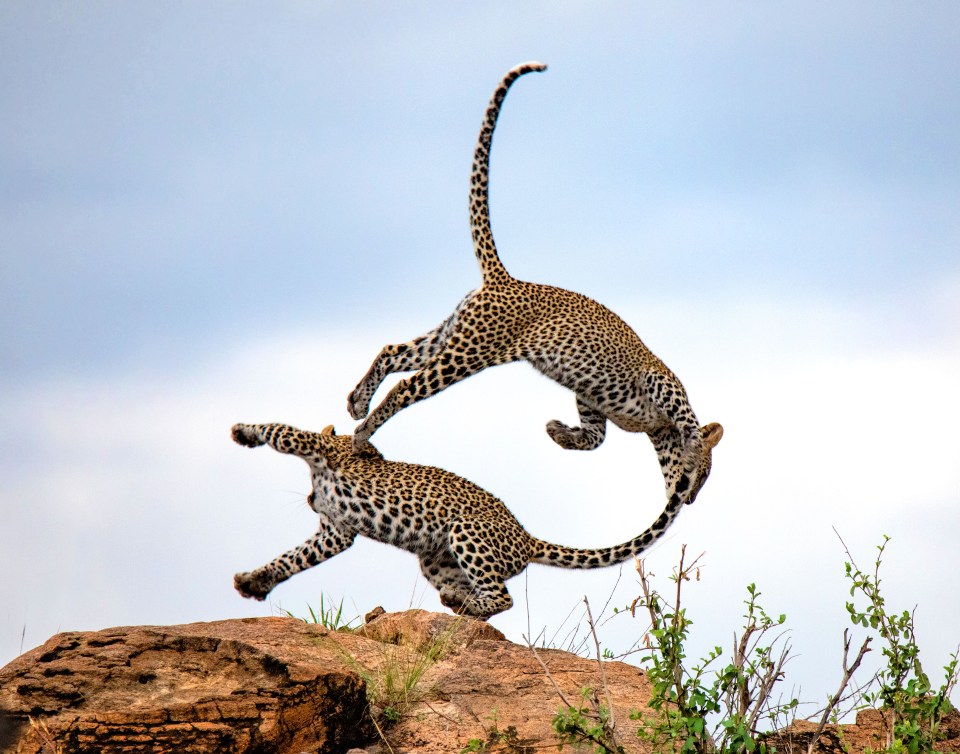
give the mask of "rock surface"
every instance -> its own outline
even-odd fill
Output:
[[[343,664],[338,643],[327,641],[323,630],[293,619],[265,618],[165,627],[114,628],[90,633],[61,633],[0,670],[0,752],[118,752],[177,751],[182,752],[337,751],[341,741],[359,744],[370,738],[363,681]],[[57,743],[53,749],[44,739]]]
[[[508,643],[499,631],[482,622],[414,610],[380,615],[355,632],[335,632],[291,618],[244,619],[163,627],[125,627],[93,632],[59,634],[0,669],[0,752],[35,754],[58,752],[271,752],[297,754],[304,752],[388,751],[403,752],[460,752],[472,739],[509,741],[553,745],[557,741],[549,725],[561,699],[528,648]],[[598,663],[557,651],[540,651],[562,691],[575,699],[581,686],[599,686]],[[642,671],[622,663],[604,663],[618,716],[645,703],[649,693]],[[626,751],[641,751],[631,740]],[[371,720],[371,707],[383,734]]]
[[[598,663],[557,650],[532,650],[506,641],[500,632],[483,622],[414,610],[396,614],[370,613],[369,622],[355,632],[336,632],[291,618],[242,619],[174,626],[114,628],[96,632],[59,634],[0,669],[0,754],[70,754],[74,752],[214,752],[226,754],[389,753],[456,754],[466,749],[519,754],[555,748],[558,742],[550,724],[564,697],[578,705],[582,688],[603,688]],[[646,708],[651,686],[642,671],[625,663],[604,662],[603,667],[613,705],[619,740],[627,753],[650,751],[635,736],[637,724],[629,720],[630,711]],[[851,754],[882,745],[882,719],[876,710],[859,714],[856,725],[829,727],[817,751],[838,751],[841,738]],[[780,751],[805,751],[813,725],[800,722],[780,734]],[[942,725],[949,737],[938,749],[960,753],[960,717],[955,714]]]
[[[857,712],[855,724],[827,725],[820,737],[816,751],[822,754],[861,754],[869,750],[881,751],[887,747],[886,739],[888,727],[880,710],[867,709]],[[789,752],[806,752],[809,741],[815,732],[818,725],[807,721],[797,721],[787,728],[769,737],[767,741],[776,746],[778,751]],[[960,753],[960,714],[955,709],[944,717],[940,724],[941,739],[936,746],[936,751],[945,754]]]

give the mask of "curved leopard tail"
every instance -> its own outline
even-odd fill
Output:
[[[535,539],[533,553],[529,562],[571,569],[590,569],[606,567],[622,562],[645,551],[665,534],[683,506],[681,500],[671,500],[656,521],[642,533],[629,541],[607,548],[585,549],[566,547]]]
[[[481,273],[484,281],[494,276],[507,274],[498,256],[492,233],[489,216],[488,188],[489,184],[489,161],[493,134],[503,101],[513,83],[520,77],[528,73],[546,70],[546,65],[532,61],[515,66],[507,73],[496,88],[490,101],[480,130],[472,167],[469,199],[470,205],[470,222],[475,254],[481,269]]]

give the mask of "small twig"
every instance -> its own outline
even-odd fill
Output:
[[[752,622],[745,627],[744,632],[737,644],[736,637],[734,633],[733,662],[738,672],[738,676],[743,677],[743,667],[746,663],[749,650],[749,639],[757,629],[756,623]],[[742,683],[738,683],[738,713],[741,718],[745,718],[750,707],[751,697],[747,678]]]
[[[699,555],[688,568],[684,568],[686,546],[684,543],[681,547],[681,554],[676,576],[676,594],[671,626],[675,630],[679,629],[682,618],[681,603],[681,596],[682,582],[689,579],[687,574],[690,568],[694,567],[699,560]],[[677,661],[674,668],[674,681],[677,704],[682,708],[686,706],[686,692],[683,685],[683,666]]]
[[[374,715],[369,715],[369,716],[375,727],[381,739],[387,747],[391,754],[397,754],[394,750],[387,739],[383,731],[377,722]],[[369,713],[369,706],[368,711]]]
[[[558,627],[549,641],[549,646],[552,648],[557,647],[557,637],[559,636],[560,632],[570,619],[577,608],[577,604],[575,603]],[[568,638],[576,633],[576,626],[567,634]],[[544,639],[544,645],[546,645],[545,627],[542,632]],[[571,638],[567,646],[572,646],[573,638]]]
[[[610,714],[610,725],[603,725],[603,738],[609,737],[609,740],[602,740],[593,735],[587,738],[608,749],[612,743],[614,751],[619,749],[613,729],[613,711],[605,681],[605,674],[601,665],[601,671]],[[580,709],[574,706],[562,691],[550,672],[548,667],[539,655],[527,636],[523,636],[533,655],[541,666],[548,680],[549,680],[564,706],[571,710]],[[597,718],[602,719],[599,714],[599,704],[594,691],[593,701]],[[590,621],[591,630],[593,630],[592,615]],[[589,615],[589,603],[587,603],[587,610]],[[594,637],[596,642],[596,633]]]
[[[623,576],[623,564],[621,564],[618,570],[617,578],[606,600],[599,616],[602,622],[601,625],[613,619],[618,613],[615,612],[603,620],[605,614],[614,598],[617,589]]]
[[[850,643],[849,629],[844,629],[844,645],[842,665],[843,669],[843,676],[837,692],[829,699],[814,735],[808,744],[807,754],[812,754],[816,744],[826,725],[830,715],[843,698],[843,693],[852,678],[853,673],[857,670],[869,648],[872,637],[867,637],[863,643],[853,664],[848,666]]]
[[[864,691],[874,685],[877,681],[879,672],[873,675],[870,679],[858,685],[842,695],[835,707],[837,718],[843,718],[850,712],[857,708],[858,704],[856,701],[849,709],[845,710],[839,708],[842,704],[852,699],[862,700]],[[822,707],[806,717],[808,721],[817,716],[821,715],[828,707]]]
[[[459,725],[462,722],[436,709],[426,700],[420,700],[420,702],[428,707],[434,714],[447,720],[455,725]],[[473,716],[476,717],[475,713]]]
[[[684,564],[686,545],[682,544],[680,559],[677,571],[676,584],[676,591],[674,613],[674,627],[678,623],[679,618],[681,599],[681,593],[682,583],[685,577],[686,570],[684,568]]]
[[[760,687],[757,691],[757,695],[752,712],[747,720],[748,730],[755,731],[758,719],[761,712],[766,709],[774,686],[784,676],[783,667],[789,658],[790,647],[787,643],[783,648],[777,662],[768,668],[760,680]]]
[[[41,754],[47,752],[48,746],[51,754],[61,754],[62,749],[56,742],[45,721],[41,718],[28,717],[29,724],[41,741]]]
[[[544,671],[547,678],[553,686],[561,701],[567,708],[573,708],[573,706],[564,694],[550,672],[548,667],[539,655],[534,646],[525,634],[523,637],[532,653],[539,663]]]
[[[527,636],[532,636],[530,605],[529,580],[529,569],[524,570],[524,587],[525,603],[527,626]]]
[[[583,599],[586,609],[589,629],[593,637],[596,653],[596,657],[599,669],[604,693],[609,713],[609,725],[607,726],[612,737],[616,727],[613,704],[610,695],[606,677],[604,664],[602,660],[600,647],[594,624],[593,618],[589,602],[586,594]]]

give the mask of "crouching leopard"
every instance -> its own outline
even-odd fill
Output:
[[[606,567],[638,555],[664,534],[683,506],[671,499],[657,520],[643,533],[623,544],[602,549],[575,549],[545,542],[530,535],[500,500],[468,480],[439,468],[385,460],[369,443],[362,454],[354,454],[351,435],[336,435],[331,425],[318,434],[281,424],[236,424],[231,435],[238,444],[253,447],[267,444],[279,451],[305,459],[312,475],[312,490],[306,500],[319,517],[318,532],[298,546],[253,571],[235,574],[234,585],[243,596],[263,600],[277,584],[348,549],[358,534],[416,553],[424,576],[439,591],[442,604],[459,613],[484,619],[509,609],[513,603],[504,581],[522,572],[530,563],[582,569]],[[701,475],[709,473],[711,451],[722,433],[719,428],[704,433]]]
[[[490,226],[488,195],[489,157],[494,129],[507,91],[520,76],[547,68],[542,63],[530,62],[511,69],[496,88],[485,114],[473,160],[469,199],[473,247],[482,273],[482,287],[468,294],[443,323],[427,334],[405,343],[385,346],[348,398],[348,412],[361,423],[355,429],[354,444],[358,453],[377,429],[397,412],[491,366],[522,360],[575,393],[580,426],[572,427],[554,419],[546,424],[547,434],[562,448],[591,451],[603,442],[608,421],[629,432],[646,433],[654,445],[666,480],[668,501],[692,503],[704,483],[705,428],[700,427],[680,380],[648,349],[632,329],[611,310],[580,294],[546,285],[520,281],[510,276],[499,259]],[[370,401],[385,377],[393,372],[417,372],[398,382],[368,416]]]

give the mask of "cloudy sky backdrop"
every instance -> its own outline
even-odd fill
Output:
[[[0,5],[0,438],[0,666],[57,631],[267,615],[342,599],[349,618],[372,607],[442,609],[411,556],[368,541],[278,588],[268,604],[245,601],[232,590],[232,574],[264,563],[311,533],[306,466],[297,460],[233,445],[227,431],[237,421],[275,421],[352,431],[344,400],[380,347],[432,329],[479,280],[466,221],[467,180],[474,141],[490,93],[504,71],[521,60],[542,59],[550,70],[519,81],[506,104],[493,146],[492,223],[503,260],[513,275],[583,291],[618,312],[684,381],[701,421],[721,421],[726,430],[709,484],[647,560],[662,589],[684,543],[706,566],[687,594],[695,626],[693,653],[732,641],[748,583],[757,582],[769,612],[787,614],[795,654],[788,683],[818,701],[838,683],[847,591],[839,532],[865,567],[885,533],[892,536],[883,579],[891,606],[915,611],[927,668],[939,669],[960,639],[960,440],[960,7],[956,4],[599,2],[357,4],[293,0],[280,3],[5,2]],[[395,417],[375,438],[389,458],[444,466],[498,494],[533,534],[576,547],[614,544],[646,528],[663,506],[662,481],[648,440],[612,429],[603,447],[586,455],[560,450],[542,431],[546,420],[575,418],[574,397],[522,364],[483,373]],[[491,621],[516,641],[529,632],[563,646],[582,619],[578,601],[624,606],[637,594],[635,572],[626,567],[577,574],[535,566],[509,584],[517,607]],[[617,653],[643,636],[644,621],[620,616],[603,625],[601,640]]]

